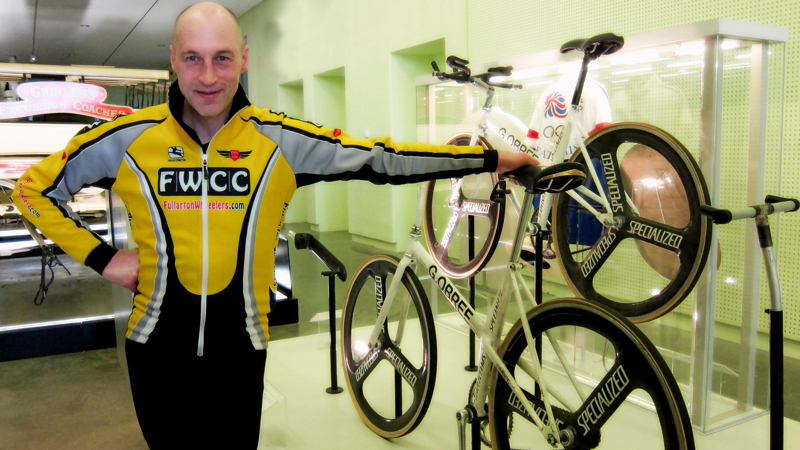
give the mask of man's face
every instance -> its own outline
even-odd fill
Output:
[[[226,108],[230,105],[237,90],[240,75],[246,71],[248,64],[248,47],[243,49],[237,39],[237,34],[234,22],[225,16],[205,17],[188,16],[181,19],[181,24],[176,30],[174,42],[170,47],[172,68],[176,73],[181,91],[191,107],[200,115],[207,119],[216,118],[225,112]]]

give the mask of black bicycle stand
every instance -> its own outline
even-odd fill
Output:
[[[474,332],[470,327],[469,336],[469,364],[465,368],[466,371],[473,372],[477,372],[477,367],[475,363],[475,339],[476,337]],[[470,215],[468,217],[468,255],[470,262],[475,256],[474,233],[474,216]],[[469,291],[469,305],[474,311],[475,305],[475,284],[474,275],[469,277],[468,281]]]
[[[294,235],[290,232],[290,237],[294,237],[296,249],[308,249],[323,263],[331,270],[322,272],[321,275],[328,278],[329,306],[330,357],[330,366],[331,386],[325,390],[330,394],[337,394],[343,392],[343,388],[338,386],[337,379],[336,333],[335,316],[336,311],[335,292],[335,277],[339,277],[340,280],[344,282],[347,277],[345,266],[320,242],[313,235],[306,233],[301,233]]]
[[[770,294],[770,309],[764,310],[769,316],[769,320],[770,408],[770,450],[780,450],[784,449],[784,361],[782,301],[775,254],[768,216],[778,212],[792,212],[800,210],[800,202],[796,199],[767,195],[764,204],[752,206],[736,210],[719,209],[708,206],[701,206],[701,212],[710,217],[715,224],[726,224],[738,219],[754,218],[768,283]]]

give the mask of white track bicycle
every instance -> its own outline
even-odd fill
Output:
[[[576,117],[590,62],[603,55],[614,53],[622,47],[624,38],[611,34],[604,34],[585,40],[570,41],[562,46],[561,52],[581,51],[584,55],[575,91],[560,140],[552,159],[545,159],[523,143],[528,129],[519,119],[493,106],[495,88],[515,88],[519,86],[491,81],[496,77],[511,75],[512,67],[495,67],[480,75],[472,75],[466,60],[451,56],[446,60],[453,73],[440,72],[434,63],[434,76],[473,86],[487,93],[479,123],[474,132],[456,135],[445,143],[459,145],[479,145],[491,149],[490,141],[497,143],[497,151],[525,151],[539,159],[542,165],[563,161],[573,134],[580,135],[579,149],[568,160],[584,164],[590,173],[583,186],[563,194],[544,194],[534,221],[552,233],[545,247],[545,257],[553,253],[566,280],[575,295],[597,301],[618,311],[636,323],[651,320],[670,311],[688,296],[700,276],[710,250],[711,221],[700,213],[700,206],[709,203],[709,194],[702,174],[695,160],[682,144],[663,130],[643,123],[617,123],[588,135]],[[467,278],[481,270],[488,262],[500,239],[507,197],[519,215],[521,205],[514,190],[499,182],[495,174],[483,174],[463,178],[429,182],[425,204],[424,228],[426,241],[434,259],[450,277]],[[475,257],[466,258],[463,244],[454,245],[458,236],[468,240],[464,217],[475,221],[477,232]],[[648,272],[637,281],[628,275],[632,269]]]
[[[652,403],[656,414],[635,414],[637,433],[647,433],[647,438],[662,443],[665,449],[694,449],[691,423],[679,389],[666,363],[644,334],[624,316],[596,302],[583,299],[556,299],[538,305],[523,279],[519,258],[533,212],[533,196],[542,192],[558,192],[576,187],[586,178],[585,169],[578,163],[561,163],[546,167],[530,166],[513,175],[526,188],[513,249],[504,276],[484,320],[420,242],[425,186],[420,184],[417,216],[406,253],[400,261],[388,256],[371,256],[355,271],[344,302],[341,327],[343,364],[348,390],[363,421],[373,431],[384,438],[396,438],[413,431],[422,420],[432,400],[437,369],[437,345],[434,320],[427,297],[412,267],[419,265],[430,276],[457,313],[481,340],[477,376],[468,394],[466,420],[482,427],[481,440],[496,449],[555,447],[569,449],[618,448],[620,437],[631,434],[628,421],[618,419],[625,399],[641,398]],[[516,309],[520,318],[506,333],[506,313],[509,305]]]

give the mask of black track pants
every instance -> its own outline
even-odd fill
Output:
[[[158,347],[126,340],[126,352],[134,404],[142,432],[151,449],[199,448],[256,449],[259,437],[266,356],[267,350],[254,350],[214,356],[178,355]]]

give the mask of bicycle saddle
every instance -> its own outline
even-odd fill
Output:
[[[588,55],[593,59],[595,59],[603,55],[607,55],[612,54],[621,49],[624,44],[624,38],[611,33],[604,33],[585,40],[581,39],[572,40],[562,45],[560,50],[561,54],[573,51],[580,51]]]
[[[586,169],[581,163],[567,162],[543,167],[530,165],[522,167],[502,175],[511,179],[524,186],[527,193],[538,194],[547,192],[554,193],[558,193],[568,191],[576,188],[582,184],[586,177]]]

